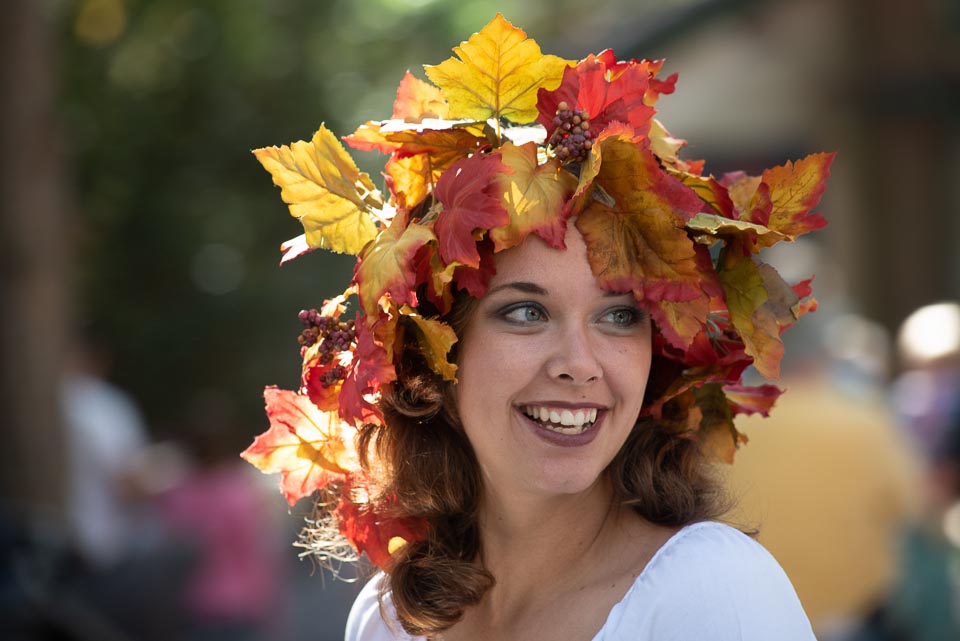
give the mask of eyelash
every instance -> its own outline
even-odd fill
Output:
[[[539,304],[525,302],[506,307],[499,312],[499,316],[506,321],[514,324],[521,325],[536,323],[548,320],[548,316],[545,310]],[[614,315],[627,314],[628,318],[622,321],[612,321],[612,324],[619,328],[630,328],[640,323],[645,316],[643,311],[635,307],[619,307],[607,311],[600,317],[601,321]],[[537,313],[537,318],[526,317],[530,311]],[[518,312],[523,312],[523,318],[511,317]]]
[[[621,314],[625,313],[629,315],[629,318],[623,322],[615,322],[614,324],[620,327],[633,327],[642,321],[644,316],[643,312],[639,309],[634,307],[622,307],[611,310],[604,315],[603,318],[609,317],[615,314]]]
[[[546,311],[539,305],[533,303],[526,302],[509,306],[500,312],[500,316],[508,322],[520,325],[523,324],[541,322],[547,318]],[[525,310],[530,310],[536,312],[540,317],[536,319],[522,318],[511,318],[511,315]]]

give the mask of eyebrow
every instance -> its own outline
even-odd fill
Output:
[[[518,291],[524,293],[544,296],[549,294],[548,290],[534,283],[525,281],[518,281],[502,284],[487,291],[486,295],[491,295],[499,291],[508,289]],[[608,291],[604,291],[603,298],[611,298],[631,295],[631,292]]]
[[[486,295],[490,295],[502,290],[515,290],[524,293],[540,295],[547,295],[548,291],[544,288],[532,282],[520,281],[515,282],[509,282],[493,288],[487,291]]]

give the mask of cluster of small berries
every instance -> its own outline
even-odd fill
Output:
[[[564,162],[580,162],[586,159],[593,142],[593,134],[590,130],[590,125],[587,112],[580,110],[571,110],[566,102],[560,102],[553,123],[556,128],[548,141],[548,146],[553,147],[558,158]]]
[[[299,344],[304,347],[309,347],[319,342],[319,363],[325,365],[330,364],[336,354],[350,349],[356,337],[355,329],[353,320],[342,322],[336,318],[329,316],[323,316],[315,309],[301,310],[297,316],[305,328],[298,337]]]
[[[319,381],[323,388],[328,388],[335,385],[344,379],[346,375],[346,368],[338,364],[320,374]]]

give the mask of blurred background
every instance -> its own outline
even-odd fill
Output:
[[[302,233],[250,149],[310,138],[321,122],[340,134],[389,115],[400,77],[451,56],[450,49],[501,11],[551,53],[575,59],[611,46],[620,58],[666,58],[665,74],[679,72],[678,93],[661,98],[658,115],[673,134],[690,141],[685,158],[707,158],[706,171],[759,170],[818,151],[839,151],[820,211],[831,221],[828,229],[769,257],[790,280],[813,275],[821,309],[791,330],[782,386],[792,389],[772,419],[741,425],[751,440],[728,475],[739,506],[730,519],[757,530],[791,576],[822,640],[943,640],[960,638],[960,355],[960,4],[954,0],[578,0],[528,0],[518,3],[460,0],[6,0],[0,20],[0,239],[0,430],[0,637],[7,639],[339,639],[356,584],[333,580],[290,546],[309,507],[288,507],[274,485],[237,456],[266,427],[261,394],[264,385],[297,386],[299,309],[318,305],[349,278],[351,259],[317,252],[279,268],[279,243]],[[360,167],[376,177],[384,159],[356,153]]]

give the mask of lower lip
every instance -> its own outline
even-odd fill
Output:
[[[539,438],[551,444],[563,447],[577,447],[586,445],[592,442],[597,435],[604,416],[604,413],[599,413],[597,419],[589,428],[578,434],[565,434],[553,431],[544,427],[538,422],[532,419],[517,409],[520,420]]]

